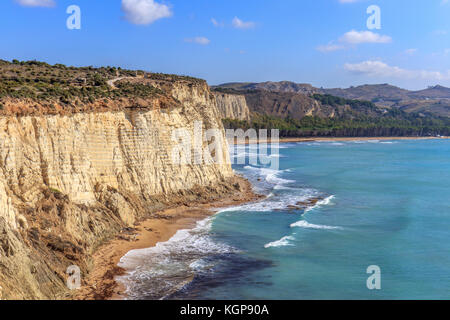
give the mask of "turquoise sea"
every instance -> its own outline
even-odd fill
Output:
[[[450,299],[450,140],[431,140],[413,140],[289,143],[280,145],[280,169],[274,170],[255,165],[235,165],[234,169],[252,181],[257,191],[268,196],[265,200],[219,211],[215,216],[200,222],[194,230],[181,230],[169,241],[148,249],[132,251],[121,260],[121,265],[129,269],[129,274],[120,279],[128,288],[127,293],[131,299],[409,299]],[[381,290],[369,290],[366,285],[367,267],[377,265],[381,271]],[[319,202],[304,209],[291,210],[288,206],[320,197]],[[232,152],[251,154],[256,146],[240,146]]]

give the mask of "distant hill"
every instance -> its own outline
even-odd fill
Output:
[[[422,90],[416,91],[411,91],[387,84],[364,85],[347,88],[316,88],[309,84],[302,84],[286,81],[279,82],[243,83],[229,83],[218,86],[215,88],[230,89],[239,91],[252,90],[263,90],[273,92],[298,93],[308,95],[318,93],[323,94],[327,94],[348,99],[364,100],[372,102],[378,106],[384,108],[397,108],[407,112],[414,112],[431,113],[440,116],[450,117],[450,88],[448,88],[438,85]]]
[[[274,82],[270,82],[254,83],[231,83],[223,84],[217,87],[239,90],[265,90],[275,92],[282,92],[300,93],[309,94],[316,93],[320,92],[310,84],[301,84],[288,81]]]
[[[224,93],[244,95],[248,106],[251,112],[263,115],[267,115],[282,118],[288,118],[301,119],[305,117],[332,118],[344,118],[351,119],[361,117],[380,117],[387,113],[391,113],[391,110],[378,106],[370,101],[355,99],[349,99],[328,94],[315,93],[307,94],[291,92],[273,91],[262,89],[247,89],[254,86],[245,86],[246,90],[239,90],[234,88],[243,88],[235,85],[233,89],[229,87],[224,88],[216,86],[213,90]]]
[[[439,85],[435,85],[437,86],[430,87],[424,90],[409,92],[409,96],[413,98],[424,99],[450,99],[450,88],[444,87]]]
[[[332,89],[321,89],[320,91],[324,93],[343,97],[349,99],[357,99],[366,100],[374,102],[382,102],[384,101],[397,102],[401,100],[408,99],[408,95],[409,91],[398,87],[387,84],[380,84],[376,85],[365,85],[343,89],[338,88]]]
[[[444,100],[418,99],[409,97],[410,91],[386,84],[378,85],[368,85],[343,89],[318,89],[309,85],[286,82],[267,82],[263,83],[231,83],[220,86],[212,87],[215,91],[224,93],[244,95],[251,114],[250,121],[244,121],[229,119],[224,119],[224,125],[228,128],[268,128],[279,128],[281,137],[313,137],[317,136],[328,137],[342,136],[347,137],[404,136],[450,135],[450,118],[442,115],[450,115]],[[443,91],[438,88],[429,91],[428,95]]]

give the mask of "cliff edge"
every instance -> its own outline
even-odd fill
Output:
[[[67,297],[69,293],[66,283],[68,266],[74,265],[80,268],[82,274],[86,275],[92,267],[90,257],[99,245],[161,209],[195,201],[212,201],[237,190],[240,186],[235,182],[228,155],[228,147],[215,97],[205,82],[170,78],[157,75],[152,77],[131,75],[131,79],[122,79],[114,83],[115,89],[107,88],[108,96],[82,104],[83,96],[64,103],[51,99],[42,104],[36,97],[1,96],[3,111],[0,120],[0,299],[55,299]],[[178,164],[172,161],[173,151],[183,139],[194,140],[194,125],[201,123],[201,130],[218,129],[220,133],[216,138],[224,163],[217,163],[205,153],[202,163]],[[183,128],[189,137],[173,137],[173,130]],[[129,88],[144,90],[142,94],[126,93]],[[208,141],[201,141],[203,149],[207,149]],[[124,90],[122,96],[111,90]],[[144,94],[150,86],[152,95]]]

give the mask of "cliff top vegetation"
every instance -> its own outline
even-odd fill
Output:
[[[47,63],[34,60],[30,61],[20,61],[16,60],[10,61],[0,60],[0,109],[5,108],[5,101],[13,99],[20,100],[34,101],[42,105],[58,105],[64,108],[76,107],[82,104],[91,104],[101,99],[139,98],[144,99],[150,99],[166,95],[164,91],[152,85],[152,82],[164,82],[168,83],[185,82],[194,84],[205,83],[205,81],[191,77],[157,73],[152,73],[141,70],[131,70],[113,67],[76,67],[59,64],[51,65]]]

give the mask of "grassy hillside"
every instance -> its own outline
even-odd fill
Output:
[[[57,106],[64,108],[74,108],[82,104],[91,104],[101,99],[108,99],[139,98],[146,99],[165,95],[163,91],[151,85],[149,81],[164,81],[168,82],[187,81],[194,83],[205,82],[202,80],[188,77],[145,72],[141,70],[129,70],[113,67],[71,67],[60,64],[50,65],[44,62],[34,61],[19,61],[15,60],[11,62],[0,60],[0,109],[4,108],[5,102],[14,99],[15,103],[22,101],[34,101],[40,105]],[[146,81],[136,81],[145,78]]]

